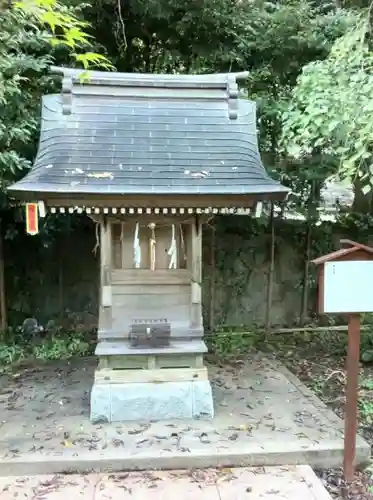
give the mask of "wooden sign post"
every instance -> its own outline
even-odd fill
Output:
[[[364,283],[373,283],[373,248],[348,240],[341,240],[341,249],[311,261],[318,266],[318,308],[320,314],[348,314],[348,343],[346,368],[347,374],[344,443],[344,474],[346,482],[353,482],[355,470],[357,422],[358,388],[360,349],[360,313],[373,312],[373,294],[367,292]]]

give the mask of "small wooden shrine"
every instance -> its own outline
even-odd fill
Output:
[[[24,201],[36,203],[41,217],[47,213],[86,213],[96,221],[99,229],[101,276],[97,355],[98,363],[91,395],[91,421],[155,420],[179,418],[212,418],[214,412],[211,389],[203,357],[207,349],[203,339],[201,292],[202,274],[202,225],[210,218],[220,213],[250,212],[263,200],[284,200],[288,190],[269,177],[262,165],[257,145],[255,103],[240,97],[237,82],[248,74],[177,75],[129,74],[93,72],[82,79],[83,71],[63,68],[53,68],[63,76],[61,94],[44,96],[42,106],[42,123],[39,150],[33,168],[21,181],[10,187],[10,194]]]

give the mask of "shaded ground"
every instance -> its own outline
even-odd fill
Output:
[[[263,468],[253,469],[212,469],[202,470],[109,474],[92,474],[85,476],[63,476],[59,475],[51,476],[0,478],[0,499],[5,500],[13,500],[18,497],[27,500],[61,500],[67,497],[84,500],[142,500],[152,498],[152,500],[190,500],[194,498],[201,500],[232,500],[258,498],[265,500],[281,499],[286,500],[328,500],[327,493],[309,467]]]
[[[140,453],[147,449],[176,450],[186,452],[211,446],[223,449],[234,444],[260,443],[277,440],[286,441],[288,435],[292,435],[302,445],[311,441],[315,442],[315,436],[310,434],[310,428],[323,428],[326,432],[317,439],[327,439],[329,433],[340,438],[342,430],[339,423],[326,429],[315,421],[309,426],[309,416],[315,417],[314,413],[293,408],[286,416],[278,413],[278,407],[289,408],[286,395],[277,390],[277,402],[270,401],[269,395],[276,392],[277,375],[272,373],[264,366],[267,373],[257,384],[251,384],[257,367],[244,362],[246,355],[235,359],[233,364],[211,369],[218,413],[221,420],[219,429],[206,423],[198,422],[192,427],[171,422],[168,426],[144,426],[138,425],[92,426],[88,421],[89,394],[95,363],[93,359],[57,362],[30,366],[10,375],[0,376],[0,406],[1,416],[0,456],[9,458],[32,454],[75,455],[83,451],[121,450],[136,447],[135,453]],[[273,337],[259,346],[263,349],[271,351],[331,408],[343,418],[345,373],[344,369],[345,341],[343,334],[328,333],[319,335],[299,334]],[[373,486],[370,472],[356,474],[356,483],[347,490],[343,484],[341,470],[324,469],[317,472],[335,499],[371,500],[373,496],[366,491]],[[373,368],[368,366],[361,371],[360,398],[360,431],[369,442],[373,444]],[[263,383],[271,385],[267,388],[263,387]],[[71,414],[75,423],[71,425]],[[293,401],[303,408],[302,403]],[[232,394],[236,395],[232,403]]]
[[[341,458],[343,423],[317,399],[286,370],[257,354],[244,362],[237,361],[233,366],[209,367],[215,401],[216,416],[212,422],[194,421],[155,422],[151,424],[110,424],[94,425],[89,422],[89,395],[96,361],[92,359],[78,359],[74,361],[52,362],[27,369],[0,378],[0,411],[2,416],[0,440],[0,460],[26,459],[31,463],[41,457],[48,462],[48,457],[83,457],[88,455],[97,459],[113,456],[130,457],[134,460],[150,456],[173,457],[176,453],[194,456],[202,454],[216,456],[231,451],[248,456],[261,455],[261,460],[267,455],[278,464],[294,463],[280,460],[285,456],[303,461],[306,453],[311,453],[318,464]],[[330,456],[329,450],[337,450],[337,455]]]
[[[344,413],[346,372],[345,374],[346,333],[328,332],[318,334],[302,332],[298,334],[276,335],[266,341],[261,347],[276,354],[276,357],[304,383],[339,416],[343,419]],[[344,485],[342,471],[324,469],[317,472],[333,497],[337,499],[348,498],[356,500],[371,500],[373,496],[373,474],[369,469],[363,473],[357,471],[355,483],[347,489]],[[373,446],[373,365],[368,365],[361,368],[360,379],[359,408],[359,431],[369,444]]]

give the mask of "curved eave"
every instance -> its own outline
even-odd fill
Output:
[[[134,199],[137,196],[146,196],[153,198],[176,196],[180,197],[181,205],[184,198],[201,198],[206,197],[216,199],[216,204],[219,205],[219,199],[228,197],[251,201],[284,201],[289,194],[290,190],[279,184],[275,184],[270,187],[248,191],[246,193],[244,189],[232,193],[232,189],[227,189],[225,193],[221,192],[216,193],[212,192],[206,192],[200,193],[196,192],[174,191],[167,190],[154,192],[141,192],[137,191],[132,193],[109,190],[105,192],[100,191],[93,191],[89,189],[71,190],[62,189],[57,190],[51,186],[36,185],[25,183],[16,183],[8,188],[9,194],[21,200],[50,200],[62,198],[70,200],[95,199],[100,198],[107,201],[124,199],[122,201]]]

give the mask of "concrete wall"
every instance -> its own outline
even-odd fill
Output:
[[[52,319],[64,327],[90,328],[96,326],[98,291],[98,256],[93,252],[96,242],[94,224],[86,220],[78,224],[79,227],[59,235],[57,239],[53,238],[48,246],[42,246],[40,237],[32,237],[21,234],[15,239],[5,241],[6,290],[10,324],[19,324],[27,317],[34,316],[43,324]],[[243,216],[230,216],[216,220],[215,257],[215,319],[216,324],[240,325],[263,324],[265,316],[266,292],[270,246],[270,237],[266,220],[262,223]],[[282,221],[276,229],[275,269],[271,318],[274,325],[293,325],[299,315],[301,300],[301,288],[304,264],[302,243],[297,236],[292,237],[292,226]],[[209,314],[211,278],[211,228],[207,226],[204,233],[204,251],[203,292],[205,318]],[[314,309],[314,291],[310,296],[310,310]]]

